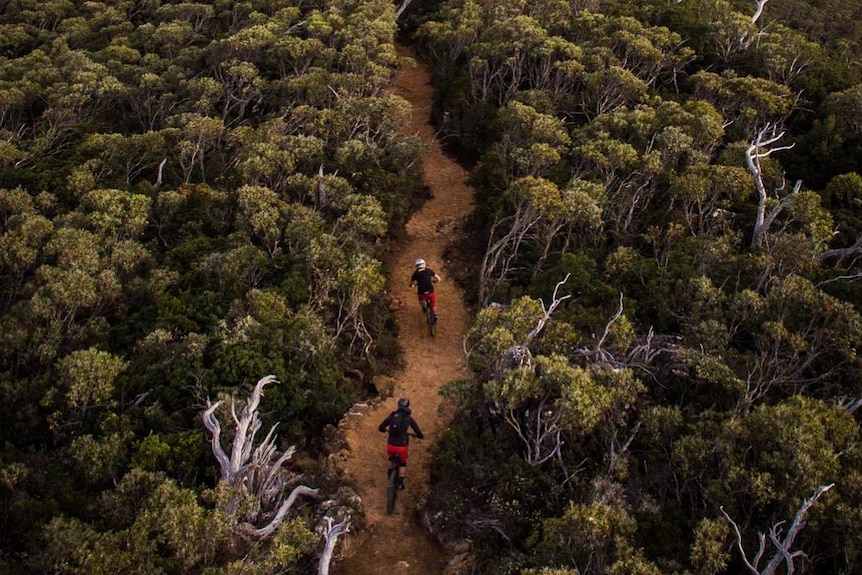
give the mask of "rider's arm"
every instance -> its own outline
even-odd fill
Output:
[[[439,275],[435,272],[433,276],[432,281],[436,283],[437,282],[441,281],[441,279]]]
[[[409,424],[415,435],[418,439],[424,439],[424,436],[421,430],[416,422],[412,417]]]
[[[379,432],[386,432],[389,425],[390,419],[389,415],[378,427]]]

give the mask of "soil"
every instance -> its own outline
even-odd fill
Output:
[[[432,98],[431,76],[426,67],[413,59],[409,49],[398,47],[403,63],[395,83],[395,91],[412,104],[412,114],[404,123],[404,134],[418,135],[430,144],[431,150],[424,160],[425,182],[431,197],[407,223],[405,237],[390,262],[388,289],[399,331],[398,339],[403,352],[403,368],[395,375],[392,396],[353,408],[341,425],[348,446],[341,465],[347,480],[361,497],[365,523],[339,542],[341,559],[332,564],[333,575],[376,575],[382,572],[413,575],[445,574],[449,554],[424,526],[418,510],[429,487],[429,467],[434,447],[450,420],[451,414],[438,392],[444,382],[468,376],[462,342],[470,319],[465,295],[455,280],[455,269],[445,259],[448,245],[460,235],[461,225],[473,210],[473,190],[466,185],[467,172],[444,153],[429,121]],[[407,470],[406,489],[400,493],[394,514],[385,514],[385,482],[386,478],[385,435],[378,431],[378,425],[396,406],[398,397],[409,397],[414,417],[424,433],[425,440],[412,439]],[[413,288],[408,287],[415,259],[422,257],[443,279],[437,286],[439,320],[435,338],[429,334]]]

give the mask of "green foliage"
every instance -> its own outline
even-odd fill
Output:
[[[180,490],[175,484],[158,476],[134,472],[123,479],[117,490],[118,497],[135,497],[137,506],[133,515],[127,517],[124,526],[104,531],[75,519],[56,518],[46,527],[45,546],[40,550],[37,560],[42,569],[64,573],[114,573],[118,570],[137,573],[180,572],[213,564],[218,559],[230,533],[230,527],[226,518],[200,506],[189,491]]]
[[[622,573],[659,574],[658,568],[646,561],[638,550],[630,544],[635,531],[636,522],[626,510],[626,504],[620,500],[619,486],[599,481],[595,486],[597,490],[592,501],[583,503],[570,503],[561,517],[545,520],[546,535],[544,552],[560,558],[551,563],[580,565],[585,569],[584,573]]]
[[[247,548],[228,538],[226,522],[195,499],[212,475],[212,456],[193,406],[274,372],[284,384],[270,394],[272,418],[290,438],[311,437],[336,420],[363,391],[342,377],[347,368],[374,372],[377,339],[392,338],[391,314],[379,302],[384,285],[380,251],[388,234],[404,222],[423,191],[419,161],[426,148],[417,137],[400,134],[407,102],[387,92],[396,65],[394,10],[384,2],[301,6],[283,2],[86,4],[26,1],[9,4],[0,15],[0,170],[0,385],[4,399],[4,469],[45,469],[45,475],[30,473],[2,495],[4,521],[27,524],[27,530],[0,532],[3,555],[36,557],[34,572],[273,572],[306,567],[318,539],[303,522],[288,524],[273,544]],[[55,536],[43,552],[34,533]]]
[[[692,554],[691,559],[697,575],[713,575],[724,572],[727,567],[730,557],[724,542],[729,535],[730,529],[726,522],[722,520],[713,520],[705,518],[698,524],[695,535],[695,543],[692,547]]]
[[[85,435],[75,438],[70,445],[70,455],[75,465],[76,472],[90,483],[99,486],[104,486],[119,479],[127,463],[128,454],[127,445],[131,434],[111,433],[113,434],[101,436]]]
[[[625,497],[613,499],[607,514],[626,515],[635,526],[619,544],[620,554],[595,572],[719,573],[734,568],[727,526],[716,518],[722,504],[745,524],[745,540],[793,513],[818,485],[849,477],[838,462],[853,448],[841,438],[833,444],[814,430],[821,426],[846,439],[842,411],[824,402],[857,397],[859,332],[857,239],[858,90],[860,69],[846,55],[862,53],[853,7],[845,2],[764,4],[762,16],[752,19],[753,5],[723,1],[530,3],[497,7],[456,0],[432,5],[417,33],[421,51],[433,66],[438,91],[435,112],[452,147],[480,159],[471,174],[487,239],[480,299],[483,303],[468,334],[469,361],[480,384],[461,393],[462,408],[480,422],[483,437],[470,441],[470,427],[462,422],[457,444],[445,445],[440,456],[455,470],[482,449],[496,452],[488,435],[520,452],[542,445],[539,429],[566,429],[558,457],[535,466],[535,477],[577,493],[576,505],[589,506],[583,485],[605,474],[619,481]],[[470,533],[484,573],[594,569],[596,558],[572,556],[602,547],[563,548],[563,539],[583,528],[583,520],[561,527],[555,548],[546,542],[548,517],[565,517],[558,498],[543,517],[544,529],[520,530],[525,546],[513,553],[489,532]],[[771,123],[786,133],[761,160],[769,238],[754,251],[746,244],[754,223],[754,181],[743,154],[760,129]],[[798,570],[850,574],[857,556],[835,552],[814,519],[797,545],[821,555]],[[440,490],[459,494],[457,516],[466,517],[493,499],[441,479]],[[525,338],[542,313],[523,293],[549,303],[558,283],[568,275],[557,296],[569,295],[532,341]],[[527,514],[527,496],[506,500],[506,507]],[[495,464],[470,471],[472,484]],[[853,535],[839,535],[850,550],[858,547]],[[842,525],[857,517],[842,507]],[[506,361],[520,348],[521,364]],[[478,395],[493,406],[483,411]],[[545,416],[529,418],[538,407]]]

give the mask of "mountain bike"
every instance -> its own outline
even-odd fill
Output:
[[[389,515],[393,513],[398,492],[400,489],[400,468],[405,466],[406,464],[397,453],[389,457],[391,464],[387,474],[386,503],[386,513]],[[408,437],[416,438],[417,436],[412,433],[408,433]]]
[[[422,310],[425,316],[429,331],[430,336],[433,337],[435,336],[436,326],[436,321],[434,316],[434,312],[431,306],[430,299],[421,299],[422,305]]]

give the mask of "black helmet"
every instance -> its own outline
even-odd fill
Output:
[[[398,408],[401,409],[405,409],[409,408],[410,404],[410,403],[409,399],[405,398],[400,398],[398,401]]]

